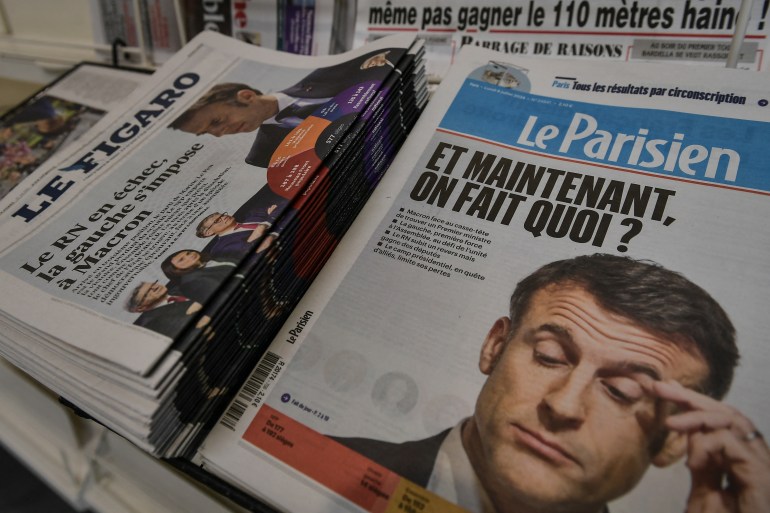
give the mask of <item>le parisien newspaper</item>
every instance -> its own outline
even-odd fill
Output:
[[[464,45],[481,46],[513,56],[529,56],[580,59],[595,59],[633,62],[650,61],[723,65],[728,56],[732,39],[737,29],[744,35],[736,64],[743,69],[764,70],[769,65],[765,56],[770,22],[767,2],[747,2],[740,0],[638,0],[628,1],[606,0],[534,0],[526,2],[507,2],[496,0],[482,0],[470,3],[459,0],[359,0],[354,40],[356,45],[393,33],[413,32],[426,41],[429,75],[436,83],[443,77]],[[746,4],[752,5],[744,30],[739,20],[740,9]]]
[[[273,52],[207,31],[194,39],[74,143],[52,157],[18,185],[0,202],[0,278],[1,354],[36,379],[146,450],[154,451],[158,446],[147,438],[152,429],[176,425],[166,416],[156,420],[158,409],[169,408],[169,393],[183,376],[189,362],[183,361],[184,348],[175,344],[175,335],[186,330],[201,307],[191,297],[179,298],[162,266],[163,259],[181,249],[201,252],[211,242],[195,233],[202,219],[214,213],[232,213],[276,180],[297,192],[310,175],[301,164],[322,134],[332,139],[370,104],[385,76],[393,75],[386,58],[369,67],[361,65],[369,53],[394,58],[405,53],[415,40],[411,35],[386,38],[359,50],[338,56],[308,57]],[[275,95],[322,70],[334,70],[335,78],[307,84],[318,97],[324,85],[343,90],[308,101],[315,114],[284,129],[292,139],[276,150],[273,161],[246,163],[256,136],[254,130],[234,130],[228,135],[207,128],[193,131],[170,127],[171,123],[216,85],[232,83]],[[131,299],[138,287],[145,287],[137,297],[170,308],[182,305],[186,309],[153,317],[155,324],[140,324],[151,310],[133,308]],[[237,264],[219,261],[228,273]],[[346,69],[353,64],[355,71],[340,74],[338,66]],[[334,128],[335,133],[323,133],[324,126]],[[196,333],[204,329],[195,322]]]
[[[600,263],[600,276],[617,262],[653,262],[663,267],[663,290],[672,271],[706,292],[726,313],[735,329],[740,360],[724,402],[740,410],[761,431],[770,428],[768,395],[770,271],[769,182],[765,147],[770,136],[770,78],[766,74],[708,67],[600,62],[522,59],[467,46],[440,86],[387,175],[319,277],[291,315],[250,378],[200,448],[197,462],[210,472],[284,511],[453,511],[455,501],[474,511],[490,511],[475,493],[475,471],[452,465],[451,448],[436,457],[437,489],[431,492],[414,483],[420,469],[391,470],[401,462],[421,465],[417,445],[394,446],[403,442],[433,440],[472,415],[488,369],[482,347],[509,311],[510,296],[519,281],[547,264],[580,257]],[[641,511],[682,512],[689,489],[689,472],[681,461],[665,468],[649,468],[639,483],[608,504],[612,513]],[[592,453],[556,431],[528,439],[523,472],[537,473],[545,464],[561,469],[588,462]],[[641,392],[633,382],[626,390],[597,370],[592,389],[608,427]],[[581,366],[576,351],[564,356],[546,341],[568,335],[545,323],[544,347],[528,357],[550,372],[561,365]],[[540,432],[532,416],[546,408],[576,421],[549,396],[518,416]],[[592,422],[594,451],[624,436]],[[664,301],[653,309],[655,315],[682,306]],[[527,369],[521,380],[536,382],[542,370]],[[381,442],[382,452],[364,450],[366,440]],[[612,286],[635,296],[635,282]],[[612,344],[598,352],[610,358]],[[455,486],[446,486],[448,473]]]

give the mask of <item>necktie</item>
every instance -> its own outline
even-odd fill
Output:
[[[294,127],[300,124],[303,120],[309,116],[321,105],[327,102],[327,99],[298,99],[279,112],[275,119],[279,123],[284,126],[290,127]]]
[[[248,230],[253,230],[260,226],[262,224],[260,223],[237,223],[236,226],[237,229]]]

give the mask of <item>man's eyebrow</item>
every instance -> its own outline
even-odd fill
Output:
[[[534,331],[535,333],[541,331],[549,332],[562,338],[572,340],[572,335],[570,331],[566,328],[557,324],[550,323],[546,323],[537,327]]]
[[[571,358],[576,358],[582,353],[578,345],[575,341],[571,330],[561,325],[550,323],[545,323],[538,326],[530,332],[531,337],[533,337],[539,333],[545,332],[554,335],[566,354]]]
[[[530,336],[533,337],[540,333],[549,333],[553,335],[564,345],[577,351],[577,345],[574,340],[571,330],[561,325],[550,323],[545,323],[536,327],[530,331]]]
[[[656,381],[661,381],[662,377],[658,369],[650,365],[644,363],[633,361],[620,361],[622,362],[613,363],[608,370],[613,373],[625,374],[629,375],[634,374],[642,374],[647,376]]]

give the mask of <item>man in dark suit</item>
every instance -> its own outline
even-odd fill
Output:
[[[692,482],[687,511],[736,511],[758,513],[770,507],[770,450],[752,421],[720,400],[729,388],[738,358],[734,329],[725,312],[708,293],[679,274],[652,263],[610,255],[590,255],[549,263],[519,282],[511,298],[509,316],[498,318],[487,334],[480,353],[479,370],[488,377],[479,394],[474,413],[447,432],[427,440],[394,444],[370,440],[337,438],[339,442],[469,510],[477,512],[602,512],[608,502],[625,494],[637,484],[650,465],[667,466],[687,453]]]
[[[141,282],[133,291],[127,302],[126,308],[131,312],[141,313],[134,322],[134,324],[173,338],[177,337],[202,308],[201,304],[187,297],[169,292],[168,287],[157,282]],[[196,328],[204,328],[210,319],[205,316],[196,322]]]
[[[216,212],[209,214],[200,221],[196,229],[196,235],[201,238],[213,238],[201,251],[204,260],[228,261],[238,263],[251,250],[253,243],[267,234],[256,250],[260,252],[265,250],[280,233],[279,225],[273,226],[279,215],[284,211],[288,203],[286,199],[274,193],[268,186],[264,186],[231,215],[224,213]]]
[[[428,438],[400,443],[393,443],[377,440],[361,438],[332,438],[349,448],[389,469],[396,471],[399,475],[423,487],[427,487],[440,447],[452,429],[447,429]]]
[[[332,66],[315,70],[293,86],[271,94],[266,94],[246,84],[236,83],[223,83],[215,86],[173,122],[169,127],[198,135],[208,134],[218,137],[225,135],[257,131],[254,143],[246,159],[249,164],[266,168],[274,151],[293,128],[332,97],[350,87],[368,80],[383,80],[391,70],[391,60],[396,60],[403,54],[403,49],[375,50],[352,60]]]

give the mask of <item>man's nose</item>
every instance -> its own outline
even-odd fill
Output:
[[[544,418],[540,419],[552,430],[566,429],[578,429],[585,421],[588,405],[591,382],[590,378],[582,375],[574,370],[554,381],[540,404],[540,414]]]

